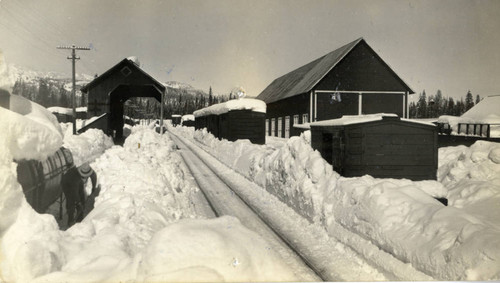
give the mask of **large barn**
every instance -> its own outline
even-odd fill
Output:
[[[356,115],[382,113],[393,113],[403,118],[408,118],[408,95],[414,93],[410,87],[390,68],[366,42],[362,37],[276,79],[258,95],[258,99],[262,100],[267,104],[266,133],[271,136],[286,137],[299,134],[299,129],[294,129],[294,125],[324,120],[339,118],[345,115]]]

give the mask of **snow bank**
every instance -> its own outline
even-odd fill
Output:
[[[56,117],[50,112],[46,109],[40,105],[25,98],[17,95],[10,95],[10,105],[9,109],[12,111],[22,115],[48,128],[49,129],[62,135],[62,131],[60,127]]]
[[[64,140],[64,147],[68,148],[72,153],[74,162],[76,166],[80,166],[82,164],[86,162],[92,162],[99,156],[103,154],[105,150],[113,146],[114,144],[112,138],[104,134],[103,130],[95,129],[90,129],[81,134],[77,135],[72,135],[72,128],[70,123],[66,124],[70,124],[65,133]]]
[[[257,99],[245,98],[241,98],[243,99],[230,100],[226,102],[217,104],[198,110],[193,113],[195,117],[198,117],[210,115],[218,115],[226,113],[233,110],[251,110],[255,112],[259,112],[266,113],[266,104],[262,101]]]
[[[195,182],[176,150],[176,146],[166,135],[160,136],[147,126],[136,126],[122,148],[116,145],[108,149],[91,164],[97,174],[101,190],[95,201],[95,207],[84,220],[65,231],[60,231],[52,215],[37,214],[24,200],[22,191],[15,177],[15,167],[2,156],[0,165],[2,196],[7,196],[8,202],[2,201],[0,220],[3,236],[1,244],[1,279],[10,282],[83,282],[98,281],[121,282],[166,280],[171,281],[245,281],[294,280],[293,272],[281,264],[276,255],[259,236],[242,226],[237,219],[230,217],[208,220],[200,205],[195,202],[195,194],[200,194]],[[77,136],[67,136],[69,146],[73,146],[75,153],[101,149],[100,132],[90,132]],[[0,117],[4,117],[5,110],[0,109]],[[89,145],[92,140],[98,145]]]
[[[320,155],[310,147],[310,131],[298,137],[292,137],[281,147],[266,145],[253,145],[244,141],[233,142],[219,141],[204,130],[192,131],[177,127],[175,130],[187,137],[191,136],[203,144],[203,148],[226,164],[275,195],[304,217],[322,225],[333,235],[338,224],[370,241],[402,261],[411,263],[417,269],[441,280],[485,280],[500,278],[500,222],[498,218],[498,196],[500,181],[498,163],[500,151],[498,144],[478,142],[470,148],[471,152],[462,154],[463,147],[441,154],[447,162],[440,162],[439,181],[413,181],[402,179],[378,179],[367,176],[356,178],[341,178]],[[450,206],[446,207],[432,197],[450,197]],[[472,201],[478,201],[476,207],[471,206]]]
[[[268,245],[260,236],[244,227],[236,217],[224,216],[213,220],[185,220],[171,225],[155,234],[144,254],[144,258],[139,266],[138,279],[150,282],[218,282],[227,281],[232,282],[249,281],[292,281],[297,279],[292,276],[293,272],[286,266],[281,263],[281,259],[272,252]]]
[[[37,104],[15,96],[11,96],[10,103],[11,111],[0,107],[0,149],[0,211],[0,256],[2,260],[0,264],[2,278],[8,281],[17,278],[23,281],[27,281],[31,275],[47,272],[51,267],[57,265],[51,255],[52,248],[49,243],[51,239],[56,239],[58,234],[58,227],[54,217],[47,215],[38,215],[26,201],[22,188],[17,181],[17,164],[12,160],[29,159],[44,160],[60,148],[62,144],[62,136],[61,131],[52,114]],[[47,244],[49,248],[42,252],[35,248],[40,244]],[[44,240],[37,238],[40,233],[47,231],[47,236]],[[28,272],[23,269],[27,266],[34,267]],[[20,257],[25,260],[19,261]]]
[[[478,141],[470,147],[461,146],[453,147],[439,148],[439,154],[441,157],[439,163],[438,178],[449,190],[448,197],[450,205],[466,211],[474,215],[484,221],[499,228],[500,225],[498,217],[500,213],[500,178],[500,144],[483,141]]]

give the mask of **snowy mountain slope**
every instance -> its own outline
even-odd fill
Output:
[[[69,96],[72,90],[72,83],[71,76],[54,72],[40,72],[27,69],[11,64],[7,64],[0,54],[0,87],[8,90],[15,94],[25,97],[33,101],[41,104],[45,106],[69,106],[67,105],[60,105],[62,95],[67,97],[64,101],[70,101]],[[94,78],[85,74],[76,74],[76,83],[77,93],[76,91],[77,102],[80,102],[81,95],[80,88]],[[43,92],[39,88],[44,88]]]

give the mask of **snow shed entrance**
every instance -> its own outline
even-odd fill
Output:
[[[157,88],[153,85],[120,85],[110,92],[110,107],[109,126],[110,132],[116,144],[123,144],[124,111],[124,103],[129,99],[133,97],[154,97],[157,101],[161,103],[161,99],[162,91]]]
[[[152,77],[140,68],[138,64],[130,59],[124,59],[86,85],[81,89],[82,93],[87,95],[87,118],[98,117],[102,117],[85,126],[85,129],[92,128],[102,129],[106,134],[113,137],[116,143],[123,143],[124,108],[124,103],[129,99],[133,97],[153,97],[161,102],[161,96],[165,90],[165,86]]]
[[[366,115],[364,116],[350,116],[337,119],[311,123],[311,144],[313,148],[319,151],[324,159],[331,164],[334,170],[343,176],[350,177],[362,176],[366,174],[379,178],[405,178],[413,180],[435,180],[437,176],[438,157],[437,130],[434,125],[419,123],[401,119],[395,116]]]

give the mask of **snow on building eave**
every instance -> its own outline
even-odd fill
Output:
[[[419,121],[410,119],[400,118],[397,114],[389,113],[376,113],[378,114],[354,115],[345,115],[340,118],[321,121],[314,122],[310,123],[310,126],[344,126],[349,125],[366,123],[383,120],[385,118],[396,118],[401,121],[429,126],[435,126],[432,122]],[[304,127],[306,126],[304,123]]]
[[[195,116],[192,114],[186,114],[188,115],[183,115],[181,118],[182,121],[193,121],[195,120]]]
[[[258,99],[250,98],[241,98],[243,99],[230,100],[223,103],[216,104],[196,111],[192,114],[196,117],[211,115],[219,115],[235,110],[250,110],[256,112],[266,113],[266,105],[264,101]]]
[[[363,123],[377,121],[381,120],[385,117],[399,117],[395,114],[379,113],[378,114],[356,115],[345,115],[340,118],[320,121],[310,123],[311,126],[342,126],[346,125]]]

